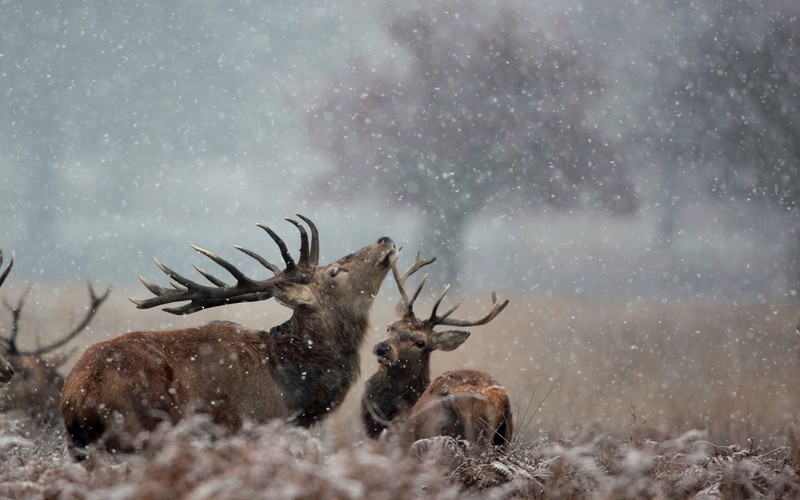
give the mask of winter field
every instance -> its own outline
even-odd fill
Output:
[[[508,388],[515,411],[517,432],[514,444],[504,452],[464,448],[449,441],[433,442],[407,456],[385,444],[367,441],[358,419],[358,401],[364,380],[377,364],[369,351],[393,317],[393,295],[383,290],[373,308],[371,333],[362,350],[362,377],[345,402],[324,424],[309,431],[272,425],[257,426],[232,436],[199,418],[153,434],[145,453],[127,458],[96,455],[80,465],[68,459],[62,437],[44,431],[18,414],[0,416],[0,498],[437,498],[587,498],[795,498],[800,496],[800,429],[796,410],[800,407],[800,341],[794,329],[800,307],[796,300],[773,299],[745,302],[676,299],[667,303],[638,300],[626,301],[524,296],[498,289],[499,296],[511,298],[511,306],[488,326],[475,328],[467,344],[452,352],[433,355],[433,376],[448,368],[466,367],[489,371]],[[115,290],[87,332],[76,341],[79,352],[90,343],[133,329],[196,325],[214,319],[231,319],[253,327],[269,327],[288,315],[279,305],[266,303],[205,312],[183,318],[134,308],[125,298],[140,295],[142,290]],[[84,289],[35,290],[21,330],[30,346],[64,330],[72,311],[78,316],[85,305]],[[480,315],[488,304],[489,290],[471,290],[461,315]]]

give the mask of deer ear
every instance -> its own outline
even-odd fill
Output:
[[[458,347],[465,342],[470,335],[470,332],[466,331],[452,330],[446,331],[434,331],[432,335],[431,344],[431,348],[435,350],[450,351]]]
[[[281,286],[280,289],[275,291],[273,295],[276,300],[285,306],[293,309],[301,305],[310,306],[314,304],[315,302],[314,296],[309,286],[305,284],[291,284],[289,285]]]

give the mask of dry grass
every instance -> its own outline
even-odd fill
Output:
[[[490,325],[476,329],[463,348],[434,356],[434,373],[460,366],[490,371],[506,386],[515,404],[519,433],[509,453],[439,443],[424,457],[438,462],[438,468],[400,454],[381,444],[366,442],[356,415],[361,383],[325,424],[309,432],[272,425],[256,427],[232,436],[198,419],[161,431],[145,453],[134,457],[95,456],[88,464],[74,465],[66,457],[62,437],[33,433],[30,423],[11,415],[0,418],[0,497],[21,498],[240,498],[252,496],[283,498],[395,498],[400,497],[463,498],[462,487],[480,497],[582,498],[799,497],[800,409],[800,362],[794,330],[800,303],[782,299],[741,303],[699,300],[664,302],[633,300],[629,302],[512,296],[509,308]],[[238,306],[183,318],[136,310],[124,299],[139,292],[117,291],[97,317],[90,332],[77,341],[83,346],[126,330],[192,325],[223,317],[259,328],[275,324],[288,313],[274,304]],[[42,342],[64,330],[70,314],[85,306],[84,291],[54,292],[39,296],[40,309],[31,306],[25,331],[40,335]],[[373,312],[373,329],[364,349],[363,372],[367,376],[375,366],[369,350],[392,318],[393,303],[382,297]],[[463,316],[479,316],[488,306],[489,292],[468,294],[482,299],[462,305]]]

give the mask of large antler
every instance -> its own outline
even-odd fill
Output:
[[[12,314],[12,325],[9,339],[0,338],[7,346],[6,353],[14,355],[22,355],[41,356],[64,345],[74,338],[88,326],[99,308],[108,297],[111,290],[109,286],[103,294],[98,296],[90,283],[88,285],[90,296],[90,306],[83,320],[68,334],[60,340],[45,347],[30,351],[23,351],[18,348],[16,342],[19,332],[21,312],[31,286],[26,287],[15,305],[9,303],[5,296],[1,301]],[[14,263],[13,253],[8,266],[0,275],[0,286],[5,281]],[[2,266],[3,256],[2,249],[0,249],[0,267]]]
[[[414,317],[413,304],[421,291],[428,277],[428,273],[424,275],[414,294],[410,298],[405,285],[406,281],[410,276],[421,268],[434,262],[436,257],[428,259],[422,259],[420,253],[418,251],[413,262],[400,277],[396,264],[392,266],[392,273],[401,295],[401,300],[398,304],[397,309],[397,313],[408,317]]]
[[[319,240],[317,228],[309,219],[299,214],[295,214],[310,227],[311,235],[310,245],[307,232],[300,223],[291,219],[285,219],[299,229],[301,241],[299,262],[293,260],[283,240],[267,226],[260,224],[256,225],[266,231],[277,245],[286,266],[283,271],[256,253],[237,245],[233,247],[259,262],[264,267],[273,272],[275,276],[261,281],[248,277],[232,264],[208,250],[192,245],[193,249],[206,256],[228,272],[236,281],[234,285],[229,285],[207,272],[195,266],[196,270],[215,286],[203,285],[182,276],[154,259],[157,267],[172,279],[172,288],[162,287],[140,276],[141,281],[156,297],[140,300],[131,299],[138,308],[143,309],[171,303],[190,301],[181,307],[165,308],[164,311],[176,314],[190,314],[207,308],[229,304],[265,300],[271,298],[277,286],[284,283],[305,283],[310,281],[314,269],[319,263]]]
[[[424,322],[431,326],[452,326],[467,327],[484,325],[496,317],[508,305],[509,300],[500,303],[496,297],[496,293],[492,291],[492,309],[482,318],[473,321],[453,319],[448,318],[463,303],[464,297],[462,296],[459,301],[441,316],[437,316],[438,309],[449,290],[451,285],[447,285],[434,304],[431,315]],[[421,268],[435,261],[435,257],[426,260],[421,258],[419,251],[410,267],[400,276],[396,266],[392,266],[392,272],[402,298],[398,306],[398,313],[406,317],[414,317],[413,304],[427,281],[428,274],[424,275],[414,293],[410,297],[406,285],[406,279]]]
[[[10,304],[4,296],[3,301],[5,306],[12,314],[12,324],[11,333],[8,339],[4,339],[8,345],[8,353],[11,354],[27,356],[40,356],[48,353],[66,344],[73,339],[85,329],[91,322],[99,308],[108,297],[112,288],[108,286],[102,295],[97,295],[90,282],[88,286],[90,297],[90,304],[85,316],[75,327],[74,329],[61,339],[49,345],[30,351],[23,351],[18,348],[16,342],[20,330],[19,328],[21,313],[23,307],[28,293],[31,287],[27,287],[18,300],[16,305]]]
[[[12,321],[11,332],[8,339],[2,339],[7,345],[7,352],[10,354],[19,354],[19,351],[16,345],[16,339],[19,332],[19,328],[21,312],[25,299],[31,288],[29,284],[20,296],[16,306],[11,305],[4,296],[2,300],[4,305],[12,313]]]
[[[451,319],[449,317],[463,302],[464,298],[463,295],[457,303],[441,316],[437,316],[438,308],[450,288],[448,284],[434,305],[431,315],[426,321],[428,324],[435,325],[450,326],[467,327],[484,325],[496,317],[508,304],[509,300],[500,303],[497,298],[496,293],[492,291],[492,308],[486,315],[479,319],[471,321],[467,320]]]

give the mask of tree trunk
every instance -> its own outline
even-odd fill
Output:
[[[437,257],[436,269],[431,271],[430,281],[435,284],[445,285],[450,284],[455,285],[460,282],[459,272],[461,268],[462,253],[465,227],[468,217],[466,213],[457,209],[448,211],[432,208],[427,211],[426,222],[426,229],[421,249],[424,257]]]

